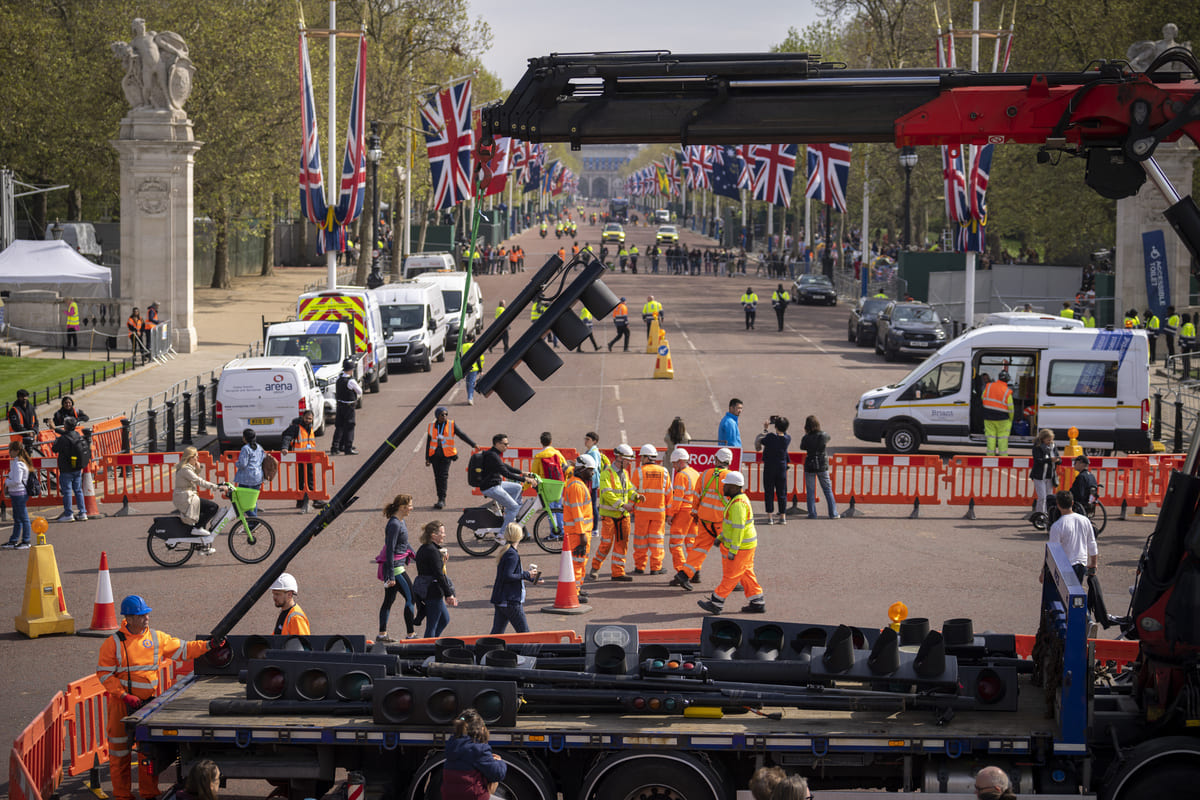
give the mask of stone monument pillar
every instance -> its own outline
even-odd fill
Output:
[[[143,311],[151,302],[159,302],[160,321],[169,321],[174,348],[183,354],[197,349],[197,336],[193,322],[193,159],[202,143],[194,140],[192,124],[181,107],[190,93],[194,70],[183,39],[173,32],[146,32],[144,20],[134,19],[132,42],[116,42],[111,47],[127,68],[121,85],[132,108],[120,124],[119,137],[111,142],[120,155],[121,257],[121,295]]]

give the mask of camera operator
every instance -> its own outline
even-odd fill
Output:
[[[787,433],[789,423],[788,418],[773,414],[764,424],[762,433],[755,437],[755,451],[761,453],[763,492],[768,525],[776,523],[773,513],[776,498],[779,505],[778,524],[786,523],[787,478],[789,457],[787,452],[792,438]]]

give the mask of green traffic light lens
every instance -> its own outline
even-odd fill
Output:
[[[356,671],[339,676],[337,683],[337,691],[338,699],[353,701],[359,701],[363,700],[365,688],[371,686],[373,682],[370,676],[363,672]]]

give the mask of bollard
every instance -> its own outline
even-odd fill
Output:
[[[197,409],[196,432],[197,436],[202,436],[206,434],[206,429],[207,425],[206,418],[206,391],[197,379]]]
[[[1123,499],[1121,504],[1120,521],[1127,521],[1127,513],[1128,509],[1127,504],[1127,500]]]
[[[176,425],[175,400],[166,400],[167,411],[166,424],[166,452],[176,452]]]
[[[918,519],[919,515],[920,503],[919,496],[914,497],[913,509],[910,514],[909,519]]]
[[[69,380],[69,386],[68,393],[74,393],[75,389],[74,384],[74,379],[72,375]]]
[[[1174,452],[1178,453],[1183,452],[1183,401],[1178,399],[1175,403],[1174,438]]]
[[[1154,419],[1153,438],[1156,441],[1161,441],[1162,435],[1161,431],[1162,425],[1162,394],[1159,392],[1154,395],[1154,408],[1153,415]]]
[[[210,380],[210,384],[211,394],[209,400],[209,404],[213,411],[213,423],[216,424],[217,391],[219,382],[219,379],[214,375]]]
[[[862,516],[862,512],[856,508],[856,498],[852,495],[849,501],[848,508],[839,515],[843,518],[849,518],[860,517]]]
[[[182,393],[183,401],[183,415],[182,444],[187,445],[192,445],[191,422],[191,393],[186,391]]]
[[[131,420],[127,417],[121,420],[121,453],[131,453]]]
[[[154,409],[147,410],[148,426],[148,438],[149,440],[147,452],[152,453],[158,452],[157,437],[157,418],[158,412]]]
[[[975,499],[971,497],[968,504],[968,509],[963,518],[965,520],[976,520],[977,518],[975,508]]]

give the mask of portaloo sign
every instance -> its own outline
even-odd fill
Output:
[[[1171,305],[1171,297],[1164,231],[1160,229],[1142,233],[1145,270],[1146,289],[1149,307],[1155,315],[1165,320],[1168,306]]]

